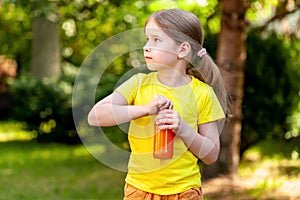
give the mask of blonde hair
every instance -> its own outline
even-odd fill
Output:
[[[213,87],[215,93],[218,98],[221,105],[225,113],[229,112],[228,111],[228,97],[220,71],[216,64],[212,59],[207,53],[201,56],[201,57],[196,54],[203,48],[204,36],[203,30],[200,22],[197,16],[192,13],[183,10],[177,9],[165,9],[153,13],[146,21],[145,27],[150,20],[154,20],[159,27],[163,29],[164,32],[172,38],[178,43],[187,42],[191,45],[191,59],[187,68],[186,73],[193,76],[206,83]]]

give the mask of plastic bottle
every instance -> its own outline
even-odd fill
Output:
[[[155,124],[154,127],[155,134],[154,135],[154,143],[153,147],[154,149],[153,153],[153,157],[157,159],[170,159],[173,157],[174,141],[174,137],[175,135],[173,131],[169,129],[161,130],[157,127],[159,126]]]

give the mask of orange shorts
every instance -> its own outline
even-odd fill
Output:
[[[124,200],[203,200],[203,196],[202,189],[200,188],[192,188],[188,190],[178,194],[166,195],[160,195],[146,192],[142,191],[127,183],[126,182],[124,189]]]

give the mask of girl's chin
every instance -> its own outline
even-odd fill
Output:
[[[154,71],[158,70],[158,66],[154,64],[147,64],[147,68],[152,71]]]
[[[162,69],[162,65],[153,63],[147,63],[147,68],[152,71],[156,71],[160,69],[161,67]]]

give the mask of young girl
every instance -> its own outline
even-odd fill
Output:
[[[152,14],[145,23],[145,36],[147,41],[144,47],[144,57],[148,67],[152,72],[148,74],[136,74],[117,88],[114,92],[99,102],[93,107],[88,116],[88,123],[93,126],[112,126],[131,121],[128,134],[131,151],[124,193],[124,200],[155,199],[203,199],[201,184],[200,170],[197,164],[198,159],[207,164],[211,164],[217,160],[220,147],[219,137],[220,131],[219,122],[225,118],[226,106],[226,95],[221,76],[217,67],[203,47],[203,31],[199,19],[192,13],[178,9],[160,10]],[[154,123],[158,126],[160,130],[170,129],[176,134],[173,143],[173,157],[169,159],[158,159],[153,157]]]

